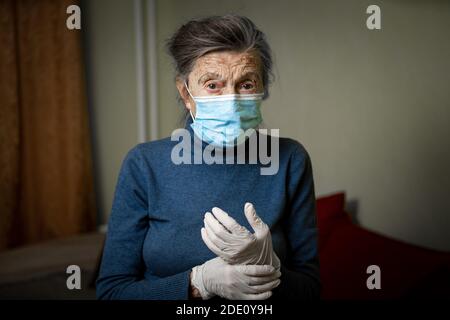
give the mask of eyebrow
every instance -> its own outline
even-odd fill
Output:
[[[220,75],[216,73],[208,72],[204,74],[198,79],[198,84],[200,84],[202,82],[206,81],[206,79],[219,79],[220,77]]]
[[[207,72],[200,77],[198,81],[198,84],[200,84],[208,79],[219,79],[221,78],[219,74],[212,72]],[[242,81],[242,80],[253,76],[254,77],[258,80],[260,80],[260,77],[258,73],[253,71],[249,71],[240,76],[237,82]]]
[[[253,76],[258,80],[260,80],[260,77],[258,73],[253,71],[250,71],[245,73],[241,76],[240,76],[237,82],[242,81],[242,80],[250,77]]]

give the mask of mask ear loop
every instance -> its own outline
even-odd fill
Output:
[[[188,88],[186,81],[184,81],[184,84],[186,89],[193,100],[195,101],[194,97],[193,96]],[[193,121],[195,121],[195,117],[194,117],[192,112],[190,108],[189,111],[189,112]]]

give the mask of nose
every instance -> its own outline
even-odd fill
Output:
[[[235,84],[228,84],[227,86],[223,88],[222,95],[231,94],[237,94],[239,93],[234,85]]]

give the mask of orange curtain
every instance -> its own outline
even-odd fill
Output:
[[[66,26],[66,8],[78,1],[26,0],[0,0],[0,211],[0,249],[86,232],[94,229],[96,213],[94,197],[89,128],[84,77],[80,30],[68,30]]]

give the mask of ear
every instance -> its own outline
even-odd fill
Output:
[[[187,90],[185,86],[184,81],[181,77],[177,77],[176,80],[176,86],[180,95],[181,99],[182,99],[185,106],[188,110],[192,110],[193,103],[192,99]]]

